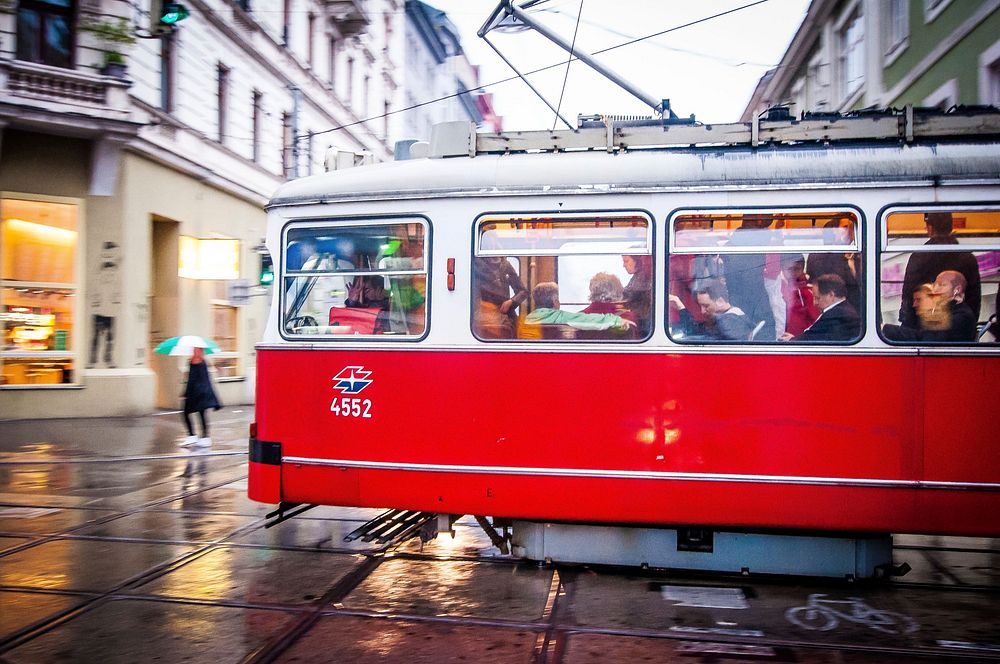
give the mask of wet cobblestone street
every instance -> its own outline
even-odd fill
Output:
[[[406,662],[583,663],[588,662],[829,662],[1000,661],[1000,544],[997,540],[896,536],[895,561],[909,563],[914,571],[894,582],[860,583],[793,578],[672,573],[668,571],[533,564],[502,556],[470,516],[456,522],[454,537],[444,534],[425,545],[414,539],[391,548],[343,538],[380,510],[320,507],[265,531],[263,515],[272,508],[246,498],[246,428],[253,411],[227,408],[213,423],[214,446],[206,452],[186,452],[175,445],[181,426],[172,414],[138,419],[0,423],[0,662]]]

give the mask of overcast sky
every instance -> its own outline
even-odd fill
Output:
[[[649,95],[670,99],[673,110],[683,118],[693,113],[702,122],[737,122],[760,76],[779,61],[806,12],[809,0],[769,0],[761,4],[597,56],[602,61]],[[534,17],[571,42],[579,13],[581,17],[576,44],[591,52],[749,4],[754,0],[582,0],[569,0],[547,0],[531,11]],[[575,126],[578,113],[651,115],[651,109],[577,60],[570,67],[560,113]],[[425,0],[446,12],[461,32],[463,45],[472,63],[480,65],[482,84],[510,77],[513,73],[476,33],[497,4],[496,0]],[[554,114],[519,80],[485,88],[494,94],[495,105],[507,130],[553,128]],[[566,54],[533,31],[515,33],[491,32],[491,40],[523,72],[566,60]],[[567,70],[564,65],[530,77],[533,84],[556,106]]]

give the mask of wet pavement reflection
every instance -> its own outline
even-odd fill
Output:
[[[376,620],[346,616],[327,617],[323,618],[301,639],[276,660],[284,664],[322,663],[336,661],[369,664],[388,661],[405,662],[409,664],[435,664],[439,662],[489,662],[495,664],[531,662],[537,634],[531,631],[451,624],[410,622],[401,620]]]
[[[126,420],[5,423],[0,428],[0,662],[383,662],[532,662],[538,664],[606,662],[927,662],[1000,660],[1000,541],[986,538],[895,537],[895,559],[914,568],[905,578],[877,583],[762,576],[736,576],[528,563],[500,553],[472,518],[462,518],[435,539],[391,546],[343,538],[382,510],[363,508],[319,507],[265,530],[263,515],[272,508],[246,498],[246,428],[252,409],[227,409],[213,422],[216,444],[208,451],[186,452],[175,445],[182,432],[175,414]]]
[[[4,653],[2,661],[11,663],[76,662],[99,662],[111,664],[132,664],[151,661],[224,663],[241,661],[292,619],[284,612],[123,599],[115,599],[100,604],[75,616],[60,626]]]
[[[207,600],[230,600],[248,604],[304,604],[315,602],[324,591],[359,566],[361,560],[358,556],[302,551],[283,551],[266,548],[225,547],[212,550],[177,569],[136,589],[137,593],[171,597]]]

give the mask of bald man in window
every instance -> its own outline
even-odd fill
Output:
[[[917,311],[921,326],[885,325],[882,332],[887,339],[895,341],[945,342],[969,343],[977,341],[977,317],[966,301],[967,280],[960,271],[946,270],[938,274],[930,289],[928,297]]]

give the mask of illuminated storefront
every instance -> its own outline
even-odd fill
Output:
[[[263,328],[267,307],[264,289],[251,288],[258,260],[253,250],[264,233],[262,202],[239,197],[133,153],[123,153],[115,195],[93,194],[92,146],[86,140],[46,137],[6,128],[0,153],[0,390],[0,420],[17,419],[131,416],[179,408],[187,366],[186,358],[155,354],[156,345],[171,336],[191,334],[213,338],[221,349],[209,359],[217,393],[225,405],[252,403],[255,378],[254,344]]]
[[[0,386],[20,386],[69,385],[78,382],[79,323],[77,310],[79,233],[78,224],[79,206],[75,204],[13,198],[0,198],[0,320],[4,334],[0,351]]]

